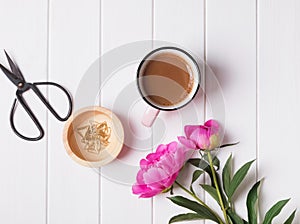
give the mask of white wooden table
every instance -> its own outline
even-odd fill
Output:
[[[143,40],[161,40],[180,45],[207,63],[214,71],[223,91],[225,103],[225,116],[226,142],[240,141],[239,145],[220,153],[222,161],[233,151],[236,167],[249,160],[256,159],[257,163],[251,171],[249,184],[264,177],[260,210],[264,213],[276,200],[292,197],[279,223],[295,208],[300,206],[300,186],[298,178],[299,163],[300,87],[300,2],[296,0],[184,0],[91,0],[87,1],[71,0],[0,0],[0,49],[6,49],[18,63],[28,81],[42,81],[49,80],[61,83],[75,95],[82,78],[92,64],[100,57],[125,44]],[[133,102],[126,111],[114,104],[122,95],[122,91],[134,82],[137,63],[126,64],[113,74],[111,80],[101,89],[100,104],[114,110],[131,129],[126,129],[128,144],[115,162],[98,170],[89,169],[78,165],[69,158],[65,151],[62,140],[63,123],[57,121],[36,101],[32,99],[32,105],[39,111],[39,117],[46,129],[46,137],[38,142],[25,142],[14,135],[9,126],[9,113],[16,89],[0,74],[1,95],[0,100],[1,148],[0,171],[0,222],[8,224],[84,224],[114,224],[119,223],[142,224],[166,224],[172,215],[187,211],[173,205],[162,195],[149,199],[140,199],[131,193],[130,181],[134,178],[137,162],[159,143],[166,143],[182,133],[183,118],[197,107],[197,115],[190,118],[189,123],[201,122],[215,115],[210,112],[213,93],[210,100],[201,92],[191,105],[177,112],[160,114],[159,119],[151,130],[143,128],[139,123],[139,119],[146,106],[139,98]],[[237,207],[245,218],[245,196],[248,185],[244,184]],[[20,109],[17,113],[20,128],[29,129],[30,124]],[[53,98],[57,105],[63,107],[63,100]],[[0,53],[0,63],[6,63],[4,53]],[[210,87],[204,81],[201,87]],[[104,80],[90,80],[96,83]],[[53,92],[49,89],[50,98]],[[296,223],[300,223],[298,215]]]

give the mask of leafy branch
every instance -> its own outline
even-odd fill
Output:
[[[254,160],[247,162],[234,173],[232,171],[232,155],[229,156],[222,170],[220,170],[220,160],[216,157],[212,158],[212,154],[208,151],[200,158],[195,158],[189,159],[187,163],[197,168],[192,175],[192,179],[189,190],[185,187],[176,181],[175,183],[189,195],[197,201],[193,201],[182,196],[177,196],[169,197],[170,200],[177,205],[189,209],[193,213],[186,213],[174,216],[169,221],[169,223],[173,223],[182,221],[203,220],[207,219],[220,224],[258,224],[258,207],[259,189],[261,185],[261,181],[257,181],[248,192],[246,204],[248,216],[248,221],[244,220],[241,216],[238,215],[234,208],[234,196],[237,190],[247,175],[254,161]],[[200,184],[201,187],[216,201],[219,206],[224,218],[224,221],[218,214],[218,212],[211,208],[197,196],[193,188],[193,184],[198,180],[200,176],[205,174],[209,176],[211,184]],[[288,203],[289,199],[276,202],[267,212],[263,218],[262,224],[271,224],[274,218],[279,215],[283,208]],[[283,224],[291,224],[295,217],[296,210],[295,209]],[[222,180],[220,177],[219,172],[222,172]]]
[[[190,213],[185,213],[174,216],[168,221],[171,223],[194,220],[203,220],[207,219],[219,224],[258,224],[258,207],[259,189],[261,185],[261,181],[256,182],[249,191],[247,196],[246,205],[248,216],[248,222],[244,219],[236,212],[234,202],[235,197],[237,190],[246,177],[254,160],[247,162],[235,172],[233,172],[232,165],[232,155],[230,155],[222,169],[220,169],[220,161],[217,157],[213,157],[211,153],[215,148],[222,148],[239,144],[237,143],[220,145],[220,125],[216,120],[210,119],[202,125],[186,125],[184,128],[185,136],[177,136],[179,142],[173,141],[167,144],[161,144],[157,147],[156,151],[151,153],[145,158],[140,161],[140,169],[137,175],[136,182],[132,187],[132,193],[140,195],[141,198],[147,198],[170,191],[173,195],[173,185],[178,185],[192,200],[182,196],[172,196],[167,199],[177,205],[188,209]],[[199,198],[193,187],[193,186],[202,174],[208,176],[210,180],[210,184],[202,183],[200,185],[216,202],[220,206],[220,211],[216,211]],[[285,199],[277,202],[268,210],[263,218],[262,224],[272,224],[273,219],[280,214],[285,205],[288,203],[289,199]],[[197,168],[193,173],[191,182],[189,188],[185,187],[177,181],[179,171],[186,165],[191,165]],[[283,224],[291,224],[294,220],[296,211],[293,211]],[[190,152],[192,150],[198,151],[200,156],[199,158],[190,158]],[[218,215],[221,211],[224,217]],[[186,157],[190,159],[186,163]]]

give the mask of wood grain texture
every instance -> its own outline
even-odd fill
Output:
[[[83,3],[82,1],[62,1],[52,0],[50,3],[49,13],[50,11],[49,68],[49,80],[59,82],[71,92],[74,98],[74,104],[75,110],[85,106],[91,106],[88,91],[78,97],[79,87],[86,72],[90,65],[99,55],[99,14],[100,8],[99,1],[91,1]],[[99,175],[91,169],[79,165],[72,160],[68,155],[64,147],[62,139],[63,127],[65,124],[53,121],[53,118],[49,116],[48,159],[48,224],[72,223],[77,224],[88,223],[95,224],[99,222],[99,216],[98,212],[99,202]],[[65,104],[65,98],[55,95],[54,89],[49,89],[49,95],[51,100],[63,111]],[[99,81],[96,76],[90,84],[91,88],[99,88]]]
[[[297,173],[299,160],[298,139],[300,120],[299,116],[300,110],[299,104],[300,94],[299,89],[300,81],[299,76],[300,68],[299,64],[300,56],[300,19],[299,15],[300,5],[298,1],[291,0],[287,1],[260,1],[258,7],[258,78],[259,86],[258,90],[259,108],[259,152],[258,156],[259,168],[259,178],[264,178],[262,189],[261,208],[262,215],[278,200],[292,197],[292,199],[283,211],[281,216],[275,222],[282,223],[295,208],[299,207],[300,201],[299,191],[300,185],[297,179]],[[299,223],[299,214],[296,219],[295,223]]]
[[[201,60],[203,60],[204,52],[204,22],[205,16],[204,11],[204,1],[192,0],[184,1],[175,1],[168,0],[164,1],[154,1],[154,40],[170,42],[164,45],[179,46],[188,51],[194,56],[198,63],[202,72],[203,70]],[[161,112],[153,125],[153,149],[155,150],[159,144],[166,144],[172,141],[176,141],[178,136],[183,134],[184,125],[203,123],[204,113],[204,98],[203,91],[200,90],[194,100],[185,107],[179,110],[170,112]],[[168,223],[169,219],[175,215],[188,212],[188,210],[178,207],[166,198],[170,194],[162,194],[154,198],[154,207],[153,222],[156,224]],[[181,179],[184,184],[188,184],[190,180],[189,177],[189,172],[185,172]],[[184,195],[177,187],[174,193],[181,193]],[[159,47],[161,44],[154,42],[154,47]],[[203,197],[201,190],[198,194]],[[202,78],[204,81],[204,77],[202,73]]]
[[[15,95],[16,88],[0,71],[1,94],[0,101],[1,114],[0,118],[1,126],[1,135],[0,139],[2,143],[1,151],[0,174],[1,179],[0,190],[0,210],[1,222],[17,224],[26,223],[39,224],[46,223],[46,150],[47,139],[45,138],[38,142],[27,142],[17,137],[10,128],[9,119],[9,114]],[[0,22],[1,29],[0,42],[0,63],[9,68],[3,49],[6,49],[9,54],[17,63],[22,71],[24,76],[29,82],[34,81],[47,81],[47,3],[44,1],[35,1],[27,2],[16,0],[11,1],[0,1],[0,13],[1,17]],[[16,126],[23,134],[37,134],[35,127],[29,117],[19,105],[16,112]],[[35,94],[31,94],[26,99],[43,126],[46,128],[46,109],[32,96]]]
[[[208,0],[206,6],[206,51],[207,63],[213,70],[223,92],[225,103],[225,120],[220,121],[225,129],[225,134],[224,143],[240,141],[237,146],[220,151],[218,155],[223,163],[223,167],[228,156],[233,152],[235,169],[239,168],[244,163],[256,158],[256,8],[255,1],[243,1],[233,0],[221,2],[216,0]],[[238,212],[245,218],[247,217],[245,207],[246,194],[251,184],[255,182],[255,165],[254,165],[246,181],[243,183],[235,197],[237,200],[236,207]],[[207,118],[219,116],[218,112],[210,113],[217,102],[210,104],[214,98],[207,97]],[[216,91],[211,87],[211,83],[207,83],[206,88],[208,92]],[[212,200],[208,197],[208,201]]]
[[[116,160],[106,166],[101,168],[101,206],[100,210],[101,218],[101,224],[120,223],[129,223],[136,224],[141,223],[148,224],[152,224],[152,204],[151,199],[139,199],[137,195],[132,194],[131,186],[135,181],[136,174],[138,170],[139,160],[144,157],[151,148],[151,131],[142,126],[140,121],[145,108],[145,104],[139,95],[136,85],[136,72],[139,62],[146,53],[151,48],[151,42],[147,42],[135,45],[133,42],[137,41],[150,40],[152,35],[152,28],[151,18],[152,9],[151,0],[140,1],[138,0],[120,1],[116,0],[103,0],[101,14],[101,51],[103,59],[101,66],[101,105],[113,111],[120,119],[123,125],[125,132],[125,137],[124,146],[121,153]]]

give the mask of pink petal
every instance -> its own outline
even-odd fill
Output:
[[[164,179],[168,178],[181,169],[182,165],[181,161],[176,160],[174,155],[168,155],[168,160],[164,160],[164,162],[160,164],[161,169],[163,169],[165,171],[166,175]]]
[[[179,142],[183,145],[191,149],[197,149],[196,144],[191,140],[190,140],[183,136],[179,136],[178,139]]]
[[[192,133],[191,138],[196,144],[200,149],[207,149],[209,147],[210,143],[209,137],[207,135],[207,130],[204,128],[200,128],[198,129],[197,129]]]
[[[173,184],[177,177],[180,170],[184,164],[186,160],[186,154],[188,150],[174,141],[166,145],[159,145],[155,153],[151,153],[147,155],[146,159],[142,159],[140,162],[140,166],[141,168],[137,174],[136,179],[137,183],[132,186],[132,190],[134,194],[140,194],[140,197],[145,198],[152,197],[160,193],[165,189],[169,187]],[[183,141],[186,140],[195,147],[195,143],[183,137]]]
[[[157,163],[157,166],[164,170],[165,170],[165,171],[168,175],[172,173],[173,171],[174,165],[176,165],[176,161],[174,161],[174,159],[172,155],[168,154],[166,154],[162,160]]]
[[[212,127],[219,128],[219,123],[215,120],[211,119],[207,121],[203,124],[208,127]]]
[[[161,154],[159,153],[151,153],[147,155],[146,158],[148,160],[151,162],[154,162],[159,160],[161,156]]]
[[[136,177],[136,180],[138,184],[145,184],[144,179],[144,175],[145,171],[143,170],[139,170]]]
[[[140,161],[140,165],[141,169],[146,169],[150,164],[151,166],[151,162],[149,162],[149,161],[145,159],[141,159]]]
[[[176,152],[178,144],[178,143],[174,141],[170,143],[167,145],[168,152]]]
[[[184,131],[187,138],[190,138],[191,134],[197,129],[201,126],[198,125],[187,125],[184,127]]]
[[[162,180],[166,178],[167,176],[166,172],[163,169],[154,167],[148,170],[148,171],[143,174],[145,184],[150,185],[156,184],[160,182]]]
[[[145,185],[134,184],[132,187],[132,190],[133,194],[140,194],[150,189],[151,188],[149,188]]]
[[[210,135],[212,135],[218,133],[220,129],[220,127],[219,123],[215,120],[211,119],[211,120],[206,121],[204,125],[210,129],[211,131],[210,130]]]
[[[158,165],[162,168],[160,169],[163,169],[166,173],[168,175],[169,175],[173,173],[173,168],[172,163],[167,163],[167,161],[161,164]],[[170,161],[169,159],[168,161]]]
[[[162,192],[163,189],[154,189],[156,190],[152,190],[147,192],[140,195],[140,198],[149,198],[154,196]]]
[[[180,170],[186,161],[185,150],[184,152],[183,148],[178,148],[177,152],[174,155],[174,161],[176,161],[176,166],[173,168],[177,169],[175,170],[176,172]]]
[[[159,153],[162,154],[160,153],[164,154],[164,153],[167,149],[167,145],[161,144],[157,147],[156,152],[157,153]]]
[[[175,173],[169,178],[168,179],[166,183],[165,182],[165,187],[168,188],[171,186],[172,186],[176,179],[179,173],[180,172],[177,172]]]

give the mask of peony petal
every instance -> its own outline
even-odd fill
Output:
[[[197,149],[196,144],[191,140],[190,140],[183,136],[178,136],[178,138],[177,136],[178,140],[180,143],[188,148],[193,149]]]
[[[197,129],[201,126],[198,125],[187,125],[184,127],[184,131],[187,138],[190,138],[191,134]]]
[[[206,121],[204,125],[209,128],[210,132],[209,130],[209,135],[217,134],[220,130],[220,126],[218,122],[215,120],[211,119],[211,120]]]
[[[139,170],[136,177],[136,180],[138,184],[145,184],[144,180],[144,176],[145,170]]]
[[[168,176],[172,174],[173,172],[173,168],[172,164],[169,163],[169,164],[166,162],[163,163],[158,165],[162,168],[160,169],[163,169],[165,171]]]
[[[178,143],[174,141],[170,143],[167,145],[167,148],[168,152],[176,152],[178,144]]]
[[[168,146],[163,144],[161,144],[157,147],[156,152],[157,153],[164,154],[167,149]]]
[[[174,161],[174,159],[172,155],[168,154],[167,154],[157,163],[157,167],[159,167],[164,170],[167,174],[168,175],[172,173],[173,172],[173,168],[176,163],[176,161]]]
[[[185,153],[183,149],[184,148],[178,148],[177,152],[173,155],[174,157],[174,161],[176,161],[176,169],[178,170],[174,170],[177,172],[180,168],[181,169],[184,164],[186,161]]]
[[[166,145],[159,145],[155,153],[151,153],[147,155],[146,159],[142,159],[140,162],[140,166],[141,168],[137,174],[136,179],[137,183],[132,186],[132,191],[136,194],[140,194],[140,197],[145,198],[152,197],[160,193],[164,190],[168,188],[173,184],[176,179],[178,175],[180,170],[186,161],[186,154],[188,151],[186,148],[174,141]]]
[[[202,126],[201,128],[197,129],[192,133],[191,138],[196,144],[197,146],[198,147],[203,150],[208,148],[210,144],[209,137],[207,136],[207,132],[206,128]]]
[[[147,192],[140,195],[140,198],[149,198],[154,196],[162,192],[164,189],[154,189],[156,190],[152,190]]]
[[[167,173],[162,169],[161,168],[153,167],[149,170],[143,174],[145,184],[149,185],[153,185],[158,183],[162,180],[168,177]]]
[[[133,194],[140,194],[146,191],[151,190],[151,188],[149,188],[145,185],[141,185],[136,183],[136,185],[135,183],[132,187],[132,190]]]
[[[211,127],[219,128],[219,124],[216,120],[210,119],[211,120],[207,120],[204,124],[204,126]]]
[[[173,185],[173,184],[177,178],[177,177],[179,173],[180,172],[177,172],[175,173],[169,178],[168,179],[165,184],[164,184],[166,188],[168,188]]]
[[[151,153],[147,155],[146,158],[146,159],[152,163],[154,163],[154,162],[159,160],[161,156],[161,154],[159,153]]]
[[[147,169],[148,166],[152,164],[152,163],[145,159],[141,159],[140,161],[140,165],[141,169]]]
[[[168,155],[166,159],[160,163],[160,167],[165,171],[166,175],[164,179],[167,178],[168,178],[181,169],[183,163],[179,160],[183,160],[183,158],[176,159],[175,156],[176,155]]]

